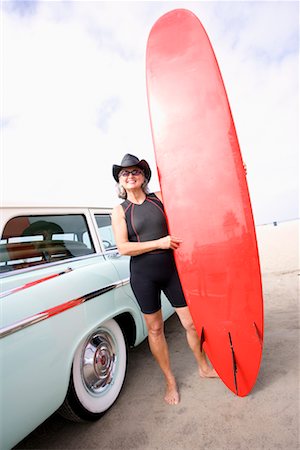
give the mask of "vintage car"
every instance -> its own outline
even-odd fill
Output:
[[[127,349],[142,342],[147,334],[144,321],[129,284],[129,257],[119,256],[112,233],[110,209],[72,208],[1,208],[0,274],[1,290],[0,355],[1,359],[0,422],[0,446],[2,450],[11,448],[57,410],[64,416],[74,420],[97,420],[115,402],[122,387],[126,371]],[[163,315],[165,319],[174,312],[163,295],[162,302]]]

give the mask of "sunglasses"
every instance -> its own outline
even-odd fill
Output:
[[[134,176],[137,176],[143,174],[142,170],[138,169],[135,169],[131,170],[124,170],[120,172],[120,176],[124,177],[128,177],[130,174]]]

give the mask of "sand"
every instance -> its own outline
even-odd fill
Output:
[[[181,394],[181,403],[176,406],[165,405],[163,401],[164,386],[161,374],[149,352],[147,342],[130,351],[127,377],[124,387],[116,404],[99,422],[91,424],[76,424],[63,421],[56,413],[20,444],[16,448],[91,449],[190,450],[194,449],[227,450],[262,450],[286,449],[293,450],[299,449],[299,330],[298,307],[298,233],[299,221],[256,227],[260,254],[263,283],[265,312],[265,338],[263,360],[257,382],[250,395],[244,398],[236,397],[218,380],[199,379],[193,357],[187,346],[184,333],[175,315],[166,322],[166,333],[170,348],[172,365],[177,378]]]
[[[257,227],[256,230],[260,257],[260,261],[262,274],[277,273],[284,273],[293,271],[299,269],[299,223],[298,219],[293,221],[290,221],[278,223],[277,226],[271,225],[262,225]]]

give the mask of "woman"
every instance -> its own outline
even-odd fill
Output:
[[[165,401],[169,404],[177,404],[179,400],[179,394],[175,378],[171,369],[168,348],[164,333],[164,327],[161,309],[160,295],[162,290],[175,309],[186,332],[188,343],[197,361],[200,377],[217,377],[216,372],[208,364],[205,354],[200,352],[200,342],[184,297],[175,264],[173,253],[180,245],[182,241],[177,237],[169,235],[160,192],[148,194],[147,186],[151,176],[151,171],[147,162],[127,153],[119,165],[113,165],[113,175],[118,184],[119,196],[124,199],[123,203],[114,208],[112,216],[112,224],[118,249],[122,255],[130,255],[130,283],[145,319],[148,332],[149,346],[166,379],[166,388]]]

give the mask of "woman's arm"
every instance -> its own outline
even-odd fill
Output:
[[[112,226],[118,250],[123,255],[135,256],[155,250],[162,249],[172,249],[174,250],[178,248],[182,240],[172,236],[168,236],[155,240],[144,242],[129,242],[127,228],[124,211],[121,205],[119,205],[113,209],[112,216]]]
[[[162,198],[162,194],[161,191],[157,191],[156,193],[155,191],[155,194],[159,199],[163,204]]]

